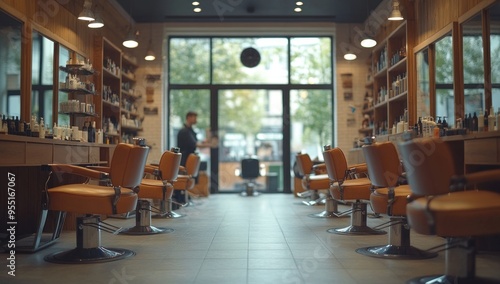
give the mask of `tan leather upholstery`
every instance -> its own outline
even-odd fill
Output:
[[[83,214],[110,214],[125,213],[134,210],[137,202],[137,194],[133,191],[139,184],[143,174],[143,170],[145,165],[149,148],[136,146],[127,144],[118,144],[115,150],[109,169],[109,176],[111,185],[115,187],[121,187],[119,196],[116,206],[117,212],[113,212],[112,206],[115,198],[115,191],[113,187],[87,184],[71,184],[55,187],[47,190],[49,201],[49,210],[72,212]],[[87,174],[91,177],[96,177],[96,171],[79,167],[77,171],[74,165],[71,168],[72,173],[83,175]],[[69,168],[63,165],[51,165],[51,169],[55,174]]]
[[[314,165],[309,155],[310,154],[300,153],[296,155],[297,166],[300,174],[303,176],[302,183],[303,188],[307,190],[326,190],[330,187],[328,175],[325,172],[326,168],[324,164]],[[324,174],[317,174],[322,173]]]
[[[391,211],[391,215],[396,216],[406,216],[406,208],[408,201],[408,197],[411,193],[411,188],[407,185],[401,185],[396,188],[393,202]],[[372,208],[375,213],[386,214],[388,210],[388,204],[389,188],[379,188],[374,190],[370,196],[370,200]]]
[[[407,197],[411,194],[411,190],[408,185],[399,185],[400,178],[403,174],[403,170],[396,147],[392,142],[388,141],[387,142],[377,143],[363,147],[364,156],[368,166],[368,171],[373,187],[376,188],[370,197],[371,204],[374,212],[381,214],[387,214],[395,216],[406,216],[406,211]],[[393,200],[389,201],[389,195],[394,195]],[[390,201],[390,207],[388,207]]]
[[[173,184],[178,176],[178,171],[182,155],[179,153],[175,153],[171,151],[166,151],[162,154],[158,167],[149,165],[145,167],[145,171],[149,173],[154,173],[157,177],[157,179],[142,179],[140,186],[139,198],[156,199],[169,199],[172,197],[173,189]]]
[[[358,199],[369,200],[371,191],[370,192],[371,181],[365,177],[354,179],[350,179],[350,167],[349,168],[344,154],[340,148],[333,148],[323,152],[327,172],[331,182],[330,191],[332,195],[335,199],[345,200],[354,199]]]
[[[459,237],[492,234],[500,234],[500,194],[484,190],[450,192],[450,180],[455,175],[453,156],[448,146],[439,139],[421,139],[410,141],[400,144],[400,151],[408,172],[407,176],[414,196],[423,196],[409,203],[407,207],[408,222],[416,232],[423,234],[435,234],[446,237]],[[492,170],[471,176],[482,176],[483,180],[500,179],[500,170]],[[473,182],[478,182],[482,180],[474,177]],[[462,180],[467,181],[467,174]]]
[[[177,175],[177,179],[174,183],[174,190],[189,190],[193,188],[195,184],[195,179],[198,174],[199,169],[201,161],[200,157],[195,154],[190,154],[186,161],[186,166],[184,167],[185,173]]]

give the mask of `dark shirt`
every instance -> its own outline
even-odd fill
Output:
[[[184,127],[178,132],[177,139],[177,145],[180,149],[181,155],[182,153],[181,164],[183,166],[185,166],[186,161],[189,154],[194,153],[197,147],[197,142],[196,133],[193,129],[193,128],[188,126],[184,124]]]

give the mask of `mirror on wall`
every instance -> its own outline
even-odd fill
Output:
[[[447,121],[449,125],[452,125],[455,120],[455,103],[453,70],[454,66],[453,57],[453,47],[453,43],[451,34],[448,34],[435,42],[434,46],[435,74],[435,115],[437,120],[442,119]]]
[[[498,3],[488,9],[488,13],[490,21],[489,25],[490,33],[491,74],[492,92],[492,105],[495,111],[500,111],[500,57],[498,56],[500,53],[500,3]],[[497,126],[499,131],[500,130],[500,126]]]
[[[466,115],[475,113],[479,115],[479,111],[484,109],[485,105],[484,66],[482,30],[482,18],[480,13],[461,24],[462,34],[462,49],[464,95],[464,112]]]
[[[0,94],[0,114],[11,118],[20,117],[21,113],[21,54],[22,23],[8,14],[0,10]]]
[[[417,109],[417,117],[426,117],[431,115],[430,110],[430,83],[429,60],[429,48],[427,47],[416,53],[417,81],[416,105]]]
[[[45,126],[46,125],[52,126],[53,120],[53,116],[52,107],[54,95],[53,89],[54,79],[54,62],[55,44],[54,42],[37,31],[33,31],[32,36],[32,86],[31,109],[31,115],[35,116],[37,120],[41,121],[43,117]]]

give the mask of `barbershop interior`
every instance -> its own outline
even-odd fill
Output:
[[[1,253],[0,283],[192,283],[215,284],[298,283],[380,284],[415,283],[500,283],[500,0],[153,0],[0,0],[0,97]]]

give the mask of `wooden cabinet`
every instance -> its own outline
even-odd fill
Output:
[[[363,112],[373,116],[374,135],[393,134],[392,131],[393,126],[402,120],[407,119],[407,113],[405,118],[405,112],[408,108],[408,83],[407,76],[408,72],[407,55],[408,46],[407,41],[407,23],[404,22],[399,26],[373,50],[371,58],[371,79],[367,85],[367,88],[371,87],[373,94],[373,106],[366,108]]]
[[[136,82],[135,73],[137,66],[136,62],[127,56],[123,55],[122,57],[121,96],[121,117],[120,121],[121,125],[121,141],[127,143],[133,143],[133,138],[137,136],[138,132],[142,130],[142,120],[138,111],[138,100],[140,99],[139,95],[135,91],[135,86]]]
[[[76,126],[80,129],[84,129],[85,124],[91,124],[99,115],[95,108],[95,100],[94,96],[96,95],[95,86],[92,77],[95,73],[89,62],[85,63],[68,64],[59,67],[58,69],[66,74],[64,82],[59,82],[59,91],[61,92],[68,93],[68,99],[59,103],[59,114],[69,115],[70,119],[70,126]],[[73,136],[73,140],[80,140],[81,137]]]
[[[132,138],[136,136],[141,129],[141,119],[139,119],[137,102],[138,98],[134,90],[135,86],[135,71],[137,67],[136,63],[131,59],[124,55],[122,51],[105,38],[98,36],[95,40],[95,48],[94,52],[96,65],[95,68],[101,72],[96,84],[96,88],[100,95],[100,100],[97,104],[96,110],[103,115],[98,124],[103,129],[104,133],[103,139],[105,143],[114,144],[122,142],[128,143],[132,143]]]

